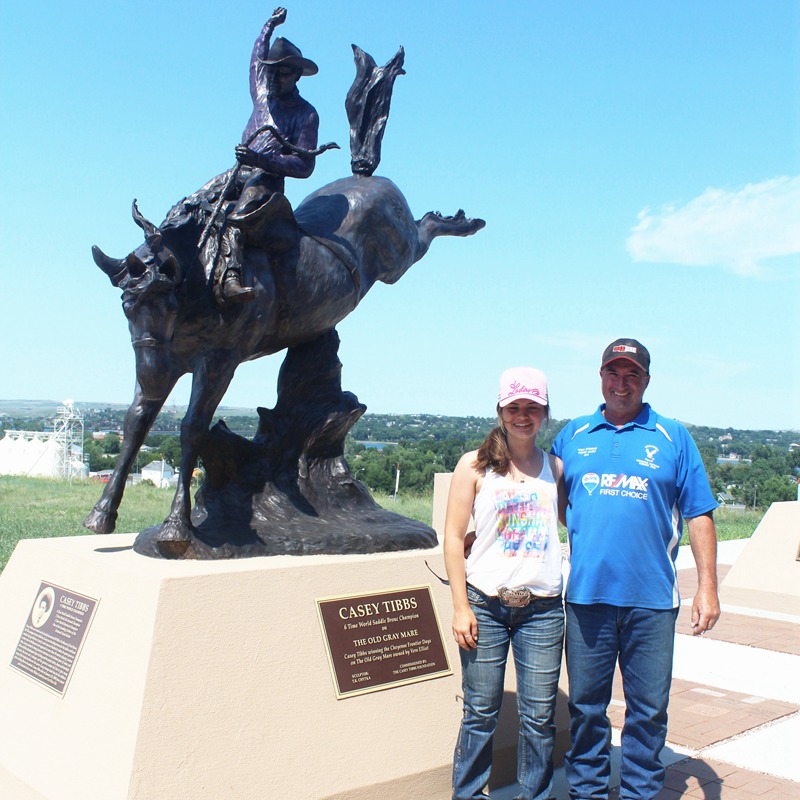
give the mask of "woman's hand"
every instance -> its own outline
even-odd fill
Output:
[[[476,617],[468,605],[467,608],[462,610],[454,610],[452,624],[452,629],[456,642],[462,649],[469,650],[477,648],[478,634],[478,626]]]

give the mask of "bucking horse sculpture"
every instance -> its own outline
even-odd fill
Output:
[[[124,259],[112,259],[93,247],[95,261],[121,291],[123,308],[128,320],[135,357],[137,385],[134,399],[125,416],[122,450],[111,479],[84,524],[97,533],[113,532],[129,469],[167,397],[182,374],[193,373],[190,403],[181,425],[181,459],[178,484],[169,515],[162,524],[141,532],[135,546],[138,552],[161,557],[210,558],[279,553],[363,552],[433,546],[435,538],[429,528],[413,523],[395,536],[384,531],[393,527],[362,486],[351,477],[343,458],[343,437],[366,408],[341,388],[335,326],[356,307],[375,282],[394,283],[426,253],[435,236],[468,236],[483,227],[483,220],[429,213],[415,221],[401,192],[391,181],[375,175],[394,77],[402,73],[403,49],[383,68],[376,68],[372,58],[354,46],[358,74],[346,102],[351,124],[352,175],[316,190],[294,211],[299,235],[289,250],[278,254],[250,241],[244,252],[244,277],[255,290],[255,302],[218,308],[198,256],[198,243],[209,220],[212,203],[196,203],[188,216],[186,200],[174,207],[159,227],[147,221],[133,204],[133,218],[145,233],[145,243]],[[237,437],[220,422],[209,431],[210,422],[240,363],[284,350],[289,349],[279,379],[278,405],[272,412],[260,408],[261,426],[253,441]],[[192,515],[190,485],[197,460],[201,457],[208,473]],[[228,182],[224,173],[193,197],[214,200],[213,189]],[[298,533],[297,516],[306,521]]]

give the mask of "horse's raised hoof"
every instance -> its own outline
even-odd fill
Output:
[[[83,522],[84,527],[96,533],[106,534],[111,533],[115,530],[117,515],[117,511],[104,511],[95,506]]]
[[[444,216],[438,212],[429,212],[417,223],[420,228],[429,228],[428,233],[433,236],[449,235],[460,236],[468,236],[473,234],[485,227],[485,221],[479,218],[467,218],[464,211],[460,209],[454,216]]]

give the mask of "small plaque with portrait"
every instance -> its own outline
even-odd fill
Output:
[[[49,583],[41,582],[10,665],[14,669],[46,687],[60,696],[64,696],[97,606],[98,600]]]
[[[444,643],[440,625],[429,585],[383,591],[379,593],[318,599],[317,606],[338,699],[394,687],[453,674]]]

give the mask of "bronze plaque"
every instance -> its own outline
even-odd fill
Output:
[[[71,677],[98,601],[55,585],[42,582],[38,591],[13,657],[10,666],[63,697]]]
[[[338,699],[344,698],[452,674],[451,669],[429,585],[389,590],[373,594],[317,599],[317,605]]]

